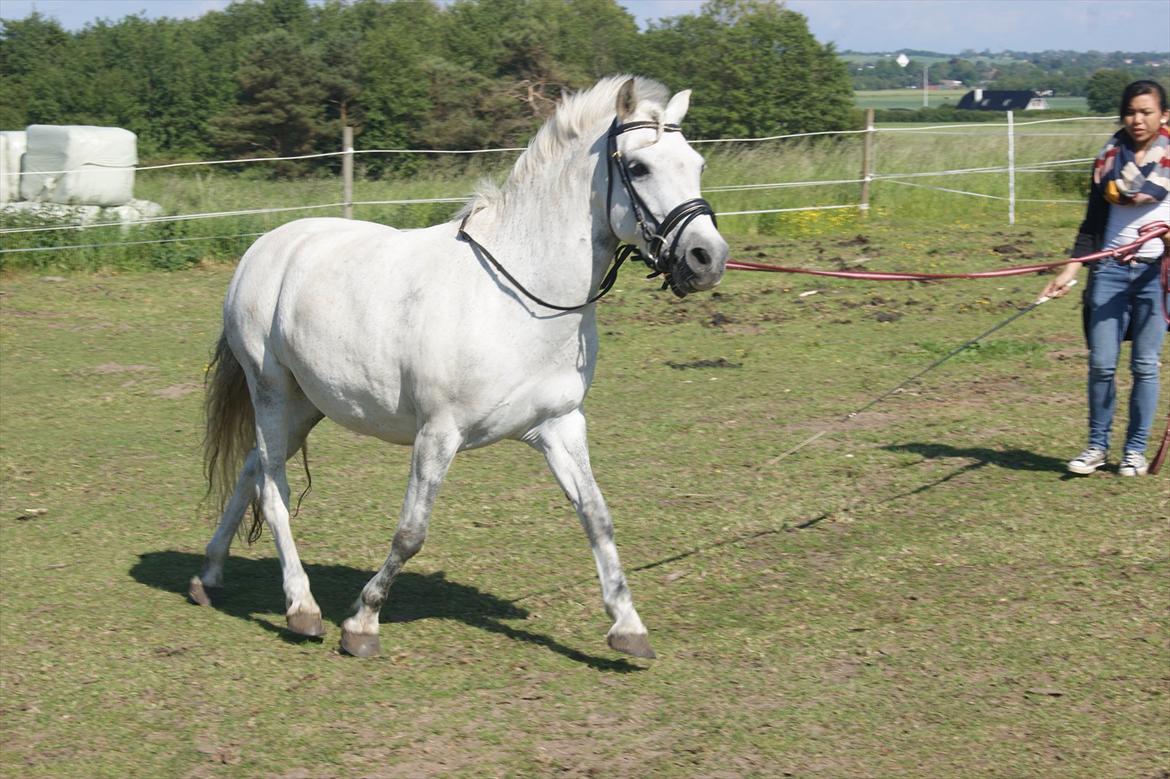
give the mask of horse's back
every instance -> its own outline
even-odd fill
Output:
[[[286,282],[286,276],[295,265],[311,265],[331,262],[341,253],[369,250],[392,239],[402,232],[394,228],[370,222],[332,218],[310,218],[293,221],[272,230],[257,239],[241,258],[228,293],[227,304],[229,309],[238,297],[245,296],[251,301],[280,289]]]
[[[341,309],[354,309],[357,302],[374,296],[386,305],[393,305],[403,286],[418,285],[414,279],[436,272],[435,263],[424,260],[434,254],[417,248],[455,229],[444,224],[421,230],[400,230],[376,223],[338,218],[313,218],[293,221],[262,235],[243,256],[230,286],[225,303],[225,320],[244,330],[251,326],[268,330],[307,305],[314,309],[313,316],[341,313]]]

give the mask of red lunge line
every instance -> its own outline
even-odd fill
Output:
[[[1069,262],[1087,263],[1110,257],[1124,258],[1133,254],[1142,245],[1152,239],[1162,237],[1166,250],[1163,254],[1163,261],[1170,252],[1170,245],[1163,236],[1170,232],[1170,225],[1163,222],[1153,222],[1144,226],[1139,233],[1139,239],[1133,243],[1113,249],[1101,251],[1080,257],[1053,262],[1014,266],[997,270],[966,273],[935,273],[813,270],[734,260],[726,262],[728,269],[779,273],[793,273],[840,278],[881,281],[925,281],[930,280],[991,278],[1029,274],[1065,265]]]

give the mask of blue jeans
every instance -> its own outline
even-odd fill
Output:
[[[1089,296],[1089,366],[1088,389],[1089,417],[1089,446],[1108,449],[1116,401],[1115,375],[1122,341],[1128,327],[1132,324],[1133,341],[1130,364],[1133,382],[1129,405],[1129,417],[1124,450],[1144,453],[1157,408],[1161,346],[1167,327],[1162,315],[1161,289],[1158,263],[1129,265],[1108,257],[1094,265]]]

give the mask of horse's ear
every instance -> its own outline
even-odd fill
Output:
[[[684,117],[688,110],[691,93],[689,89],[680,92],[674,95],[669,102],[664,113],[664,120],[668,124],[680,125]]]
[[[616,102],[616,112],[619,123],[622,122],[636,110],[637,103],[635,97],[635,80],[631,77],[622,86],[618,94]]]

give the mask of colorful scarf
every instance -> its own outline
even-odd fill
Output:
[[[1118,130],[1095,159],[1093,175],[1093,186],[1110,204],[1125,205],[1132,204],[1136,195],[1143,194],[1149,195],[1156,201],[1162,201],[1170,191],[1170,130],[1165,126],[1161,126],[1154,140],[1146,150],[1143,162],[1140,168],[1136,163],[1131,139],[1125,129]]]

